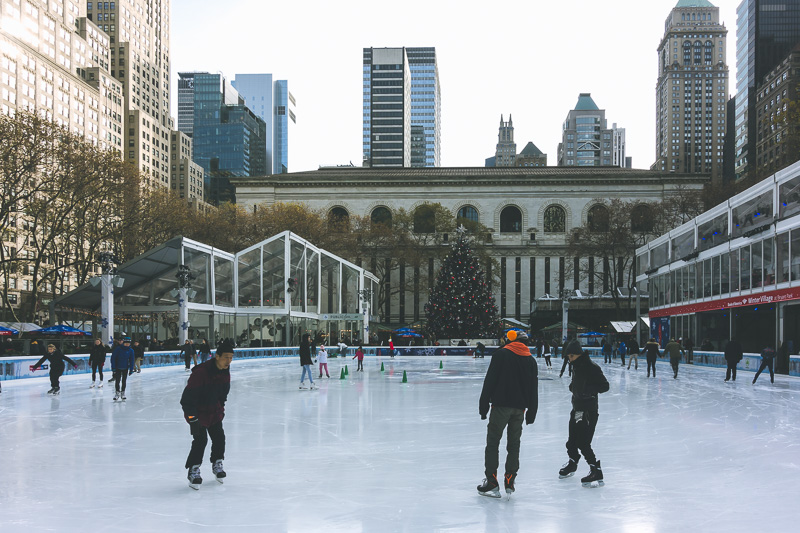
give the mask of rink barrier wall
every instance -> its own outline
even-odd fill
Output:
[[[41,358],[38,356],[15,356],[11,357],[0,357],[0,381],[41,377],[49,375],[49,367],[47,361],[33,373],[30,368]],[[475,347],[404,346],[394,348],[395,355],[404,356],[440,357],[453,356],[474,356]],[[271,359],[299,357],[299,349],[292,347],[280,348],[236,348],[235,359]],[[145,352],[142,368],[149,368],[185,365],[184,357],[179,355],[179,351],[160,351],[156,352]],[[726,368],[726,362],[721,352],[694,351],[692,363],[696,366],[702,366]],[[64,375],[92,373],[88,354],[69,355],[79,365],[75,370],[67,364]],[[755,372],[761,364],[760,354],[745,354],[743,359],[737,366],[738,370]],[[366,357],[377,356],[387,357],[391,355],[389,347],[365,347],[364,352]],[[800,377],[800,356],[791,356],[789,375]],[[596,347],[587,347],[591,358],[603,359],[601,349]],[[109,353],[103,368],[104,372],[111,373]],[[352,358],[355,353],[355,348],[349,347],[344,356]],[[338,355],[338,350],[331,349],[328,356],[335,359]],[[668,357],[661,357],[657,362],[669,364]],[[486,354],[490,354],[496,347],[487,347]],[[680,362],[687,363],[687,356],[683,355]],[[560,359],[560,354],[552,357]],[[640,359],[644,360],[644,356],[640,355]]]

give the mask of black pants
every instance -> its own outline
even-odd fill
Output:
[[[547,368],[548,367],[552,367],[551,360],[551,355],[549,354],[545,354],[544,356]]]
[[[623,366],[625,365],[625,355],[624,353],[620,353],[622,367]]]
[[[357,371],[359,370],[363,371],[363,360],[358,360]]]
[[[190,369],[191,357],[191,355],[187,354],[185,356],[184,354],[185,363],[185,367],[186,369]]]
[[[680,359],[671,359],[670,362],[671,365],[674,373],[674,377],[676,378],[678,374],[679,363]]]
[[[507,455],[505,465],[505,474],[516,474],[519,468],[519,457],[520,441],[525,410],[516,408],[497,406],[493,406],[490,411],[485,452],[485,471],[487,478],[496,475],[499,464],[499,444],[504,430],[507,426]]]
[[[212,442],[210,460],[212,464],[217,460],[224,460],[225,446],[225,436],[222,421],[206,428],[198,422],[190,424],[190,431],[193,439],[190,451],[186,461],[185,468],[202,464],[202,458],[209,436]]]
[[[769,359],[763,359],[759,368],[752,382],[755,383],[757,379],[764,369],[767,368],[769,369],[771,383],[774,383],[774,357]]]
[[[568,358],[564,358],[562,366],[560,373],[560,377],[564,372],[568,367],[568,375],[572,376],[572,366],[569,361]]]
[[[611,354],[609,353],[604,353],[604,363],[610,363],[611,361]]]
[[[647,366],[648,378],[650,375],[650,371],[652,367],[653,378],[654,377],[656,376],[656,360],[655,358],[647,357]]]
[[[91,361],[92,375],[92,381],[95,381],[96,374],[99,370],[99,378],[101,382],[103,379],[103,367],[104,363],[102,363],[95,361]]]
[[[596,457],[591,447],[592,441],[599,415],[596,411],[577,411],[573,409],[570,414],[569,429],[569,435],[566,445],[568,456],[573,460],[577,462],[580,458],[582,453],[588,464],[596,464]]]
[[[115,388],[116,392],[124,392],[126,389],[126,383],[129,371],[128,369],[119,369],[114,371]]]
[[[49,376],[52,388],[60,388],[59,382],[60,378],[64,371],[64,367],[62,365],[61,367],[51,366],[50,372]]]
[[[727,362],[726,378],[725,380],[727,381],[732,378],[734,382],[736,379],[736,375],[737,369],[736,367],[737,363]]]

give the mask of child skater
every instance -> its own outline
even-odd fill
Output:
[[[330,378],[327,362],[328,354],[326,350],[324,345],[321,344],[318,354],[319,372],[319,378],[323,377],[322,376],[323,367],[324,367],[325,373],[327,378]]]
[[[364,354],[362,346],[359,346],[354,357],[352,358],[354,359],[358,358],[358,364],[357,371],[362,371],[363,373],[363,364]]]

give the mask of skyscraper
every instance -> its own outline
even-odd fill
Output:
[[[773,69],[787,57],[792,49],[800,40],[800,0],[743,0],[737,9],[737,73],[735,113],[735,167],[736,179],[746,177],[755,164],[756,134],[755,89]]]
[[[499,167],[513,167],[515,162],[516,154],[516,144],[514,140],[514,134],[513,121],[511,115],[509,115],[509,121],[505,122],[501,114],[500,125],[498,133],[498,142],[496,146],[496,151],[495,155],[494,166]]]
[[[272,74],[236,74],[231,83],[245,100],[245,104],[248,108],[265,121],[267,135],[266,139],[267,165],[268,172],[275,174],[289,172],[289,135],[290,127],[296,123],[296,100],[289,90],[287,80],[273,80]]]
[[[169,155],[170,137],[173,125],[170,115],[170,40],[170,4],[169,0],[118,0],[114,2],[86,2],[87,16],[92,21],[110,37],[110,49],[111,75],[121,82],[124,98],[123,113],[124,153],[128,161],[136,165],[144,176],[145,187],[170,187],[170,159]]]
[[[727,28],[719,21],[719,9],[706,0],[680,0],[666,19],[664,36],[658,47],[658,61],[656,143],[656,160],[652,169],[666,171],[710,174],[715,182],[722,180],[723,166],[723,150],[726,128],[726,104],[728,92],[728,67],[725,61]]]
[[[624,129],[616,128],[616,123],[612,129],[608,129],[604,110],[599,109],[591,97],[591,93],[580,93],[578,101],[574,109],[569,112],[562,128],[562,141],[558,146],[558,166],[612,166],[616,160],[622,162],[618,165],[625,167]],[[623,143],[615,146],[615,141]]]
[[[383,167],[440,166],[440,135],[441,109],[438,70],[434,48],[410,48],[364,48],[363,54],[363,159],[366,166]]]
[[[266,123],[245,106],[244,99],[221,74],[199,73],[179,73],[180,80],[191,80],[194,102],[192,124],[192,159],[204,169],[207,202],[217,204],[227,201],[235,201],[234,190],[229,181],[230,176],[254,176],[267,174],[266,157]],[[181,123],[188,124],[186,116]],[[184,96],[188,98],[188,88]]]

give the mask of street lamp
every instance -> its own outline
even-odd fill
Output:
[[[372,289],[361,289],[357,291],[362,303],[363,325],[362,343],[369,344],[369,318],[370,304],[373,293]]]
[[[117,257],[111,252],[100,252],[97,256],[96,262],[101,266],[102,272],[101,276],[92,278],[88,281],[94,286],[101,285],[101,339],[108,344],[113,346],[114,325],[114,287],[121,288],[124,283],[124,279],[118,276],[115,265],[120,263]]]
[[[180,327],[179,332],[179,343],[184,344],[188,337],[188,328],[191,326],[188,318],[188,299],[194,297],[197,292],[191,287],[191,281],[195,279],[188,266],[182,264],[178,266],[178,271],[175,276],[178,281],[178,290],[173,289],[170,293],[173,297],[178,296],[179,316]]]

